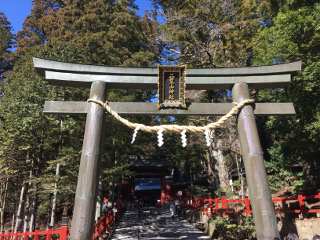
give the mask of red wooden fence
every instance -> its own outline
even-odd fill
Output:
[[[231,213],[244,213],[248,215],[252,215],[252,211],[250,207],[250,199],[238,200],[227,199],[226,197],[221,197],[221,199],[215,198],[182,198],[181,201],[182,205],[187,208],[195,208],[209,215],[218,214],[222,213],[225,216]],[[55,230],[49,229],[45,231],[36,230],[35,232],[26,232],[22,233],[18,232],[14,233],[10,232],[0,234],[0,240],[28,240],[28,237],[33,237],[33,240],[39,240],[39,236],[42,239],[51,240],[53,236],[59,237],[59,240],[67,240],[67,237],[70,232],[68,228],[67,219],[63,219],[60,230]],[[320,192],[318,195],[308,196],[298,195],[297,197],[273,199],[273,202],[281,202],[283,212],[301,214],[306,217],[308,213],[320,213],[320,209],[308,209],[305,204],[305,200],[320,200]],[[104,216],[98,219],[94,226],[93,240],[97,240],[110,234],[123,210],[121,203],[120,203],[115,206],[113,210],[108,210],[104,215]],[[299,209],[294,210],[288,209],[285,207],[288,201],[294,201],[298,202]],[[244,209],[239,211],[228,207],[230,203],[240,203],[244,204]],[[280,212],[281,210],[277,209],[276,212]]]
[[[123,210],[121,202],[114,207],[112,211],[111,210],[107,211],[103,217],[99,218],[95,224],[95,230],[93,235],[93,239],[96,240],[97,240],[111,234],[111,230],[115,228],[116,223],[121,215]]]
[[[46,231],[41,231],[37,230],[34,232],[30,232],[18,233],[20,232],[12,233],[10,230],[9,232],[5,234],[5,233],[0,234],[0,240],[24,240],[28,240],[29,238],[29,236],[33,238],[33,240],[39,240],[39,237],[44,236],[46,236],[46,240],[51,240],[53,235],[59,235],[59,240],[67,240],[67,236],[69,231],[67,225],[62,225],[60,229],[61,230],[55,230],[49,229]]]
[[[35,240],[39,240],[39,238],[44,239],[45,236],[47,240],[51,240],[52,238],[62,240],[67,240],[68,235],[70,234],[70,230],[68,228],[68,222],[67,218],[63,218],[60,230],[53,230],[49,228],[48,230],[44,231],[37,230],[33,232],[28,232],[20,233],[21,232],[12,233],[10,230],[8,233],[4,233],[4,232],[0,234],[0,240],[28,240],[30,236]],[[103,217],[99,218],[95,224],[94,229],[93,240],[96,240],[102,237],[110,234],[112,229],[114,229],[116,223],[122,212],[122,206],[119,202],[111,211],[111,209],[106,212]]]
[[[224,217],[225,215],[232,213],[244,213],[248,215],[252,215],[252,211],[250,207],[250,199],[246,198],[242,200],[238,200],[228,199],[225,197],[221,197],[221,199],[215,198],[193,198],[187,197],[181,199],[181,202],[184,207],[197,209],[209,215],[218,214],[222,213]],[[282,210],[277,209],[274,211],[278,212],[282,211],[286,213],[291,213],[302,214],[304,218],[309,213],[320,213],[320,209],[308,209],[305,204],[305,200],[320,200],[320,194],[309,196],[298,195],[297,197],[286,198],[284,197],[277,199],[272,199],[273,202],[281,202]],[[244,209],[238,211],[229,207],[229,203],[240,203],[244,204]],[[287,209],[287,202],[298,202],[299,208],[295,210]]]

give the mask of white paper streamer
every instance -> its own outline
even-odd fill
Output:
[[[210,130],[208,129],[206,129],[205,134],[206,141],[208,148],[210,145]]]
[[[187,144],[186,134],[186,130],[183,130],[181,133],[182,146],[185,147]]]
[[[159,128],[157,135],[158,133],[158,146],[161,147],[162,146],[164,142],[163,141],[163,128]]]
[[[131,144],[135,143],[134,142],[138,132],[140,128],[140,125],[139,125],[135,128],[134,132]]]

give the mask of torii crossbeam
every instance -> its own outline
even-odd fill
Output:
[[[44,113],[63,114],[87,114],[86,127],[82,151],[71,231],[71,240],[87,240],[92,238],[97,191],[97,184],[99,173],[99,164],[103,146],[101,134],[104,128],[105,110],[99,105],[94,103],[80,102],[45,102]],[[278,231],[274,208],[271,196],[259,138],[254,115],[291,115],[295,114],[293,103],[257,103],[253,106],[247,104],[237,116],[237,123],[242,152],[247,178],[255,225],[258,239],[270,240],[280,236]],[[67,63],[34,58],[34,65],[38,72],[50,83],[55,85],[79,87],[91,87],[90,97],[104,102],[106,98],[106,90],[111,88],[144,89],[156,89],[158,82],[158,68],[135,68],[98,66]],[[261,89],[268,88],[283,88],[291,81],[291,74],[301,70],[301,61],[281,65],[235,68],[187,69],[187,75],[186,90],[193,90],[232,89],[232,97],[236,103],[250,98],[249,88]],[[226,114],[234,105],[226,103],[191,103],[187,110],[175,109],[158,109],[154,103],[109,103],[111,107],[121,115],[213,115],[220,116]]]

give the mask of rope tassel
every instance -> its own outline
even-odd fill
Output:
[[[186,147],[187,143],[186,134],[186,130],[183,130],[181,133],[182,146],[185,147]]]
[[[140,125],[139,125],[135,128],[134,132],[131,144],[133,144],[135,140],[137,134],[140,128]]]
[[[157,131],[158,135],[158,146],[161,147],[162,146],[164,142],[163,141],[163,131],[164,129],[163,128],[159,128],[158,133]]]

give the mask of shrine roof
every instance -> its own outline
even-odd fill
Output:
[[[155,167],[160,168],[167,167],[171,165],[171,160],[165,157],[148,155],[130,155],[127,157],[127,161],[133,164],[130,166],[135,167]]]

